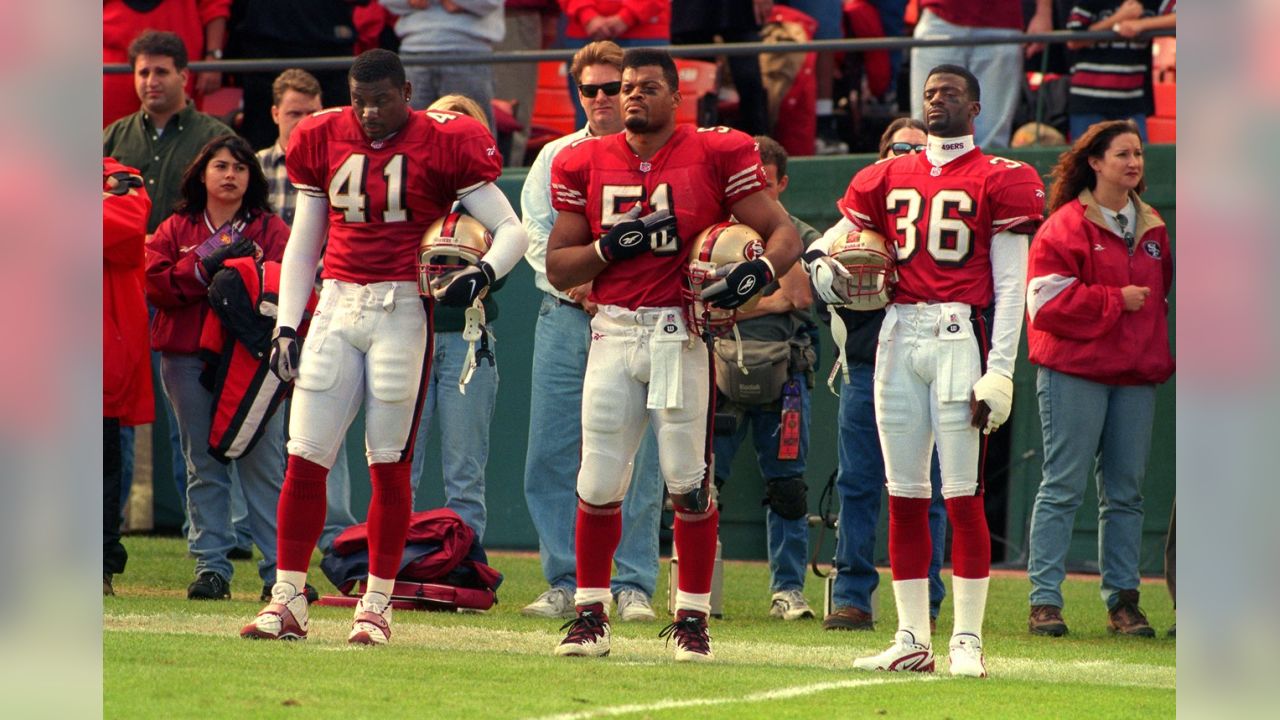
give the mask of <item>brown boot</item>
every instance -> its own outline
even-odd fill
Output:
[[[1139,607],[1139,591],[1135,589],[1119,591],[1117,604],[1109,610],[1108,632],[1112,634],[1146,637],[1155,637],[1155,631],[1149,624],[1145,615]]]
[[[874,630],[874,623],[870,614],[852,606],[838,607],[824,618],[823,625],[823,630]]]
[[[1050,605],[1033,605],[1030,610],[1028,625],[1029,632],[1034,635],[1044,635],[1058,637],[1068,634],[1068,628],[1062,616],[1060,608]]]

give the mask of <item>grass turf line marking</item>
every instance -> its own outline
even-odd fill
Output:
[[[1127,686],[1174,690],[1176,667],[1089,659],[1058,661],[996,655],[985,660],[993,678],[1053,682],[1073,682],[1116,687]],[[525,631],[465,625],[444,628],[419,622],[397,622],[393,645],[447,650],[451,652],[491,652],[545,657],[550,661],[552,650],[563,636],[553,631]],[[716,666],[781,667],[805,667],[826,670],[851,670],[852,657],[882,649],[869,638],[867,643],[832,646],[781,646],[774,642],[715,640]],[[106,613],[103,618],[104,631],[156,634],[213,636],[246,643],[236,636],[241,620],[228,615],[194,614],[176,613]],[[607,663],[670,664],[672,649],[658,638],[616,638],[612,657],[600,660]],[[310,636],[298,651],[325,651],[362,652],[368,649],[349,646],[345,641],[350,625],[350,618],[311,617]],[[940,666],[946,656],[937,655]]]
[[[666,699],[651,703],[623,705],[571,713],[540,716],[535,720],[588,720],[592,718],[617,716],[668,710],[742,703],[755,703],[794,698],[826,691],[893,683],[930,681],[937,678],[923,677],[909,679],[894,679],[879,677],[847,680],[789,687],[754,693],[743,696],[681,700]]]

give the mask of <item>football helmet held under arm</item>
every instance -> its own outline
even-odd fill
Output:
[[[420,294],[425,295],[433,294],[433,283],[447,274],[477,265],[492,246],[493,238],[489,230],[477,220],[465,214],[452,212],[435,221],[424,234],[420,242],[417,255]]]
[[[686,271],[687,284],[683,291],[690,323],[700,333],[710,332],[714,335],[724,334],[735,324],[737,311],[751,310],[759,300],[760,294],[756,294],[735,310],[715,307],[702,299],[704,289],[722,279],[718,272],[731,265],[763,258],[765,250],[763,240],[755,230],[744,224],[727,221],[712,225],[699,234],[692,244]]]

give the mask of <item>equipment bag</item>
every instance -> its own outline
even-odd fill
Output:
[[[716,338],[715,343],[716,386],[731,402],[743,405],[765,405],[776,401],[781,397],[783,386],[789,377],[792,354],[791,341],[735,340],[731,338]],[[741,365],[739,365],[739,343],[741,347]]]

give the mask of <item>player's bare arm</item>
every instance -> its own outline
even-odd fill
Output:
[[[593,246],[589,222],[584,215],[572,212],[560,212],[552,228],[548,243],[546,262],[547,277],[552,286],[563,291],[593,280],[608,264],[599,255]]]
[[[783,207],[763,193],[754,193],[736,202],[731,209],[733,216],[756,231],[764,240],[766,249],[764,257],[770,264],[776,278],[786,274],[799,257],[801,243],[799,235]]]

